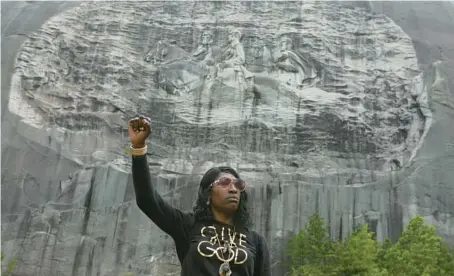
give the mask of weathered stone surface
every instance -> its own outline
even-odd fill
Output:
[[[2,249],[9,256],[19,256],[18,275],[122,275],[130,270],[139,275],[177,275],[179,270],[172,241],[145,217],[135,206],[128,157],[124,155],[127,144],[125,122],[137,113],[149,114],[153,120],[154,132],[150,144],[152,151],[150,166],[160,192],[176,206],[188,210],[193,206],[200,175],[214,164],[228,164],[238,169],[250,185],[255,228],[265,235],[271,247],[275,275],[284,275],[283,252],[287,237],[304,226],[310,213],[319,212],[328,220],[331,234],[343,238],[359,224],[368,222],[380,238],[397,236],[412,215],[421,214],[437,226],[440,234],[453,245],[454,145],[454,85],[449,77],[454,73],[454,58],[452,33],[454,8],[450,3],[424,3],[272,2],[138,2],[62,3],[51,5],[43,3],[2,3],[2,70],[10,73],[2,75]],[[29,20],[19,25],[24,16]]]

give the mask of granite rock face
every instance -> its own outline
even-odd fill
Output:
[[[444,20],[454,13],[452,4],[429,4],[440,35],[429,40],[418,36],[407,21],[397,23],[398,13],[409,9],[402,4],[327,2],[101,2],[60,4],[49,9],[56,15],[49,19],[43,15],[42,22],[30,30],[15,31],[13,19],[2,21],[2,40],[22,35],[21,48],[2,43],[2,69],[10,73],[2,79],[2,162],[2,250],[9,256],[19,257],[17,275],[122,275],[130,271],[138,275],[178,275],[179,268],[172,240],[148,220],[136,207],[130,174],[130,161],[125,152],[127,145],[126,120],[139,113],[148,114],[153,120],[150,167],[159,191],[174,205],[185,210],[192,209],[201,175],[213,165],[226,164],[236,168],[249,184],[255,229],[266,237],[272,250],[274,275],[285,275],[283,252],[287,238],[304,226],[309,215],[317,211],[327,219],[331,235],[344,238],[360,224],[368,223],[380,239],[397,236],[412,216],[420,214],[437,226],[440,234],[454,245],[453,205],[454,129],[454,85],[448,77],[454,70],[454,54],[448,34],[454,23]],[[39,10],[39,4],[2,4],[8,11]],[[424,49],[439,49],[439,55],[426,53]],[[3,56],[14,55],[4,62]]]

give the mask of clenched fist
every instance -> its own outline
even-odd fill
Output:
[[[145,146],[147,137],[150,135],[151,131],[151,118],[147,117],[141,115],[128,121],[128,132],[131,143],[133,148],[141,148]]]

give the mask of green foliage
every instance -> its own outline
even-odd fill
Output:
[[[339,259],[337,271],[338,275],[371,275],[378,271],[377,258],[377,248],[378,250],[377,242],[372,237],[373,233],[368,231],[367,225],[363,225],[358,232],[354,233],[346,240],[345,244],[341,249],[339,253]]]
[[[451,253],[447,245],[442,243],[440,252],[441,252],[440,256],[438,260],[438,264],[440,275],[454,275],[454,254]]]
[[[387,238],[386,238],[381,245],[379,245],[377,253],[377,260],[379,267],[385,267],[385,257],[387,252],[393,245],[391,239]]]
[[[434,275],[440,276],[447,275],[453,275],[452,262],[453,256],[449,251],[446,245],[443,244],[440,237],[436,235],[436,230],[434,226],[425,224],[422,218],[418,216],[411,220],[407,229],[402,234],[397,243],[392,246],[387,250],[383,260],[383,264],[390,274],[407,276]]]
[[[304,229],[290,241],[290,249],[291,263],[293,267],[298,267],[305,264],[325,264],[331,255],[332,251],[332,246],[328,236],[327,231],[322,218],[317,215],[313,215],[310,220],[308,226]]]
[[[435,227],[424,223],[422,217],[416,217],[411,220],[407,228],[401,235],[400,239],[394,245],[388,238],[380,245],[374,238],[373,233],[369,231],[367,225],[363,225],[359,230],[351,235],[344,241],[332,241],[329,237],[322,218],[317,213],[310,218],[308,225],[297,234],[290,242],[288,251],[291,258],[291,276],[298,276],[308,275],[317,276],[321,275],[342,276],[389,276],[393,275],[410,276],[441,276],[454,275],[454,256],[446,245],[442,243],[441,238],[437,236]]]
[[[8,276],[12,275],[15,269],[15,267],[17,263],[17,258],[13,258],[7,263],[6,267],[7,267],[6,271],[4,271],[0,274],[3,275],[8,275]],[[3,252],[2,251],[1,256],[2,268],[3,266],[3,262],[5,258],[5,256]]]
[[[289,247],[289,254],[291,258],[291,265],[294,269],[292,275],[334,275],[331,263],[334,263],[336,258],[336,243],[330,240],[327,230],[322,218],[318,214],[314,214],[310,219],[308,225],[300,233],[290,240]]]
[[[293,268],[291,276],[303,276],[307,275],[318,276],[323,276],[327,275],[323,271],[319,266],[310,264],[305,264],[307,265],[303,265],[296,268]]]

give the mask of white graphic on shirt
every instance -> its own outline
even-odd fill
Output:
[[[246,235],[241,233],[235,232],[229,228],[223,227],[217,230],[215,226],[203,226],[200,233],[202,237],[207,238],[206,240],[203,240],[198,243],[197,249],[200,255],[210,258],[214,256],[222,262],[232,262],[232,260],[234,264],[242,264],[247,261],[248,255],[246,250]],[[228,252],[223,252],[225,247],[223,242],[226,242],[230,244]]]

